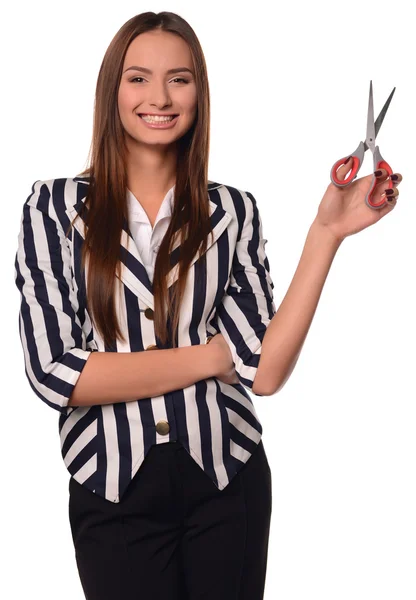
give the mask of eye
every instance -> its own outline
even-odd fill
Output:
[[[189,81],[184,78],[174,78],[174,81],[181,81],[185,83],[189,83]],[[129,80],[132,82],[136,82],[138,79],[143,80],[144,78],[139,76]]]

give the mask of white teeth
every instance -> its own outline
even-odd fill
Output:
[[[143,120],[150,122],[167,122],[173,120],[174,116],[154,116],[144,115],[140,115]]]

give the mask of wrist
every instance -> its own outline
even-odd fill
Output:
[[[210,343],[214,336],[208,335],[207,336],[205,345],[207,360],[209,364],[209,368],[212,378],[221,375],[221,370],[223,363],[223,359],[221,347],[219,344],[215,343],[210,344]]]
[[[310,235],[311,235],[322,240],[322,242],[331,246],[336,250],[340,246],[344,239],[344,237],[337,235],[329,226],[321,224],[316,218],[312,223],[309,230]]]

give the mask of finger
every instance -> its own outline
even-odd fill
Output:
[[[395,186],[399,185],[402,180],[403,179],[401,174],[399,173],[395,173],[390,176],[390,178],[393,182],[393,186]]]
[[[389,188],[384,190],[384,191],[381,195],[381,197],[386,199],[390,202],[396,200],[400,193],[398,189],[394,187],[393,188]]]
[[[388,178],[387,181],[382,181],[376,180],[376,184],[373,189],[371,196],[374,202],[378,203],[381,201],[385,201],[382,207],[388,212],[390,207],[394,207],[397,202],[397,198],[399,194],[399,190],[395,187],[389,188],[386,187],[389,182]]]
[[[374,174],[378,181],[382,181],[386,179],[388,177],[388,173],[386,169],[382,168],[379,168],[381,169],[375,171]]]
[[[392,209],[396,206],[397,202],[397,200],[393,195],[391,198],[387,197],[387,202],[384,208],[387,212],[388,211]]]
[[[346,179],[353,165],[353,161],[351,160],[352,156],[348,156],[345,161],[345,164],[343,164],[337,169],[336,174],[337,178],[342,181]]]

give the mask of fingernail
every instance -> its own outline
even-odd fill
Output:
[[[344,165],[348,163],[352,157],[353,156],[349,156],[349,157],[345,159],[344,163],[343,163]]]
[[[386,195],[390,195],[394,194],[394,190],[392,189],[386,189],[385,191]]]
[[[395,181],[398,180],[398,175],[391,175],[390,179]]]
[[[374,174],[377,178],[378,177],[382,175],[382,171],[380,170],[378,170],[374,172]]]

